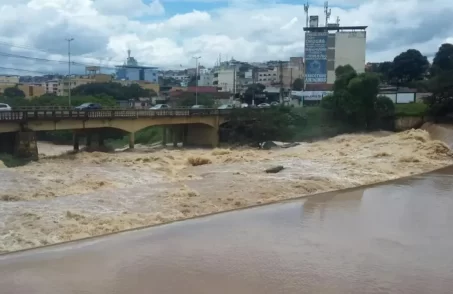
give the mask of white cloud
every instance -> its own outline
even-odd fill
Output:
[[[150,4],[146,4],[141,0],[130,0],[126,1],[122,0],[93,0],[93,7],[101,13],[105,14],[120,15],[126,15],[136,17],[136,16],[151,15],[161,15],[165,13],[164,5],[158,0],[152,0]]]
[[[125,58],[127,49],[131,49],[135,58],[144,64],[168,67],[193,64],[192,55],[202,55],[201,63],[208,66],[213,65],[219,54],[246,61],[286,59],[291,56],[302,56],[304,37],[302,28],[306,22],[302,2],[298,5],[282,4],[278,1],[270,0],[259,1],[215,0],[22,0],[0,0],[0,11],[2,18],[0,25],[0,52],[39,57],[66,60],[67,44],[64,39],[70,36],[76,39],[71,43],[74,60],[86,63],[99,63],[102,59],[104,64],[110,60],[112,66]],[[331,22],[339,15],[342,25],[368,25],[367,61],[390,60],[397,54],[410,48],[416,48],[427,54],[433,54],[440,45],[453,35],[453,24],[450,20],[453,10],[450,0],[355,0],[343,1],[331,0],[332,11]],[[0,56],[3,66],[19,68],[32,68],[51,71],[65,70],[64,65],[34,60],[27,60]],[[311,2],[309,14],[320,15],[320,23],[324,22],[322,1]],[[217,2],[224,7],[209,11],[200,10],[199,2]],[[177,14],[172,13],[168,2],[179,2],[186,12]],[[25,48],[36,48],[57,53],[52,56]],[[196,11],[190,8],[193,2],[198,2]],[[21,48],[6,46],[11,43]]]

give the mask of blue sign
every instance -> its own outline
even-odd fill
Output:
[[[305,84],[322,83],[327,83],[327,44],[328,32],[312,32],[306,33],[305,40]]]

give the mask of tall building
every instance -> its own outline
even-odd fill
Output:
[[[138,65],[138,63],[135,58],[131,56],[131,52],[132,51],[128,50],[128,57],[124,65],[117,66],[116,74],[116,78],[120,80],[141,81],[147,81],[153,83],[158,83],[158,74],[157,67],[147,67]]]
[[[336,24],[330,24],[326,27],[308,27],[304,28],[305,34],[305,84],[307,90],[311,90],[320,89],[327,90],[332,87],[335,80],[335,69],[339,66],[350,64],[358,73],[363,73],[365,69],[366,41],[366,30],[367,26],[340,26]]]

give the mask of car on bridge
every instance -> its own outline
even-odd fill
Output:
[[[171,107],[169,105],[165,104],[156,104],[156,105],[148,109],[153,110],[159,110],[170,109]]]
[[[84,103],[79,106],[75,107],[75,110],[80,110],[84,111],[91,110],[101,110],[102,108],[102,106],[100,104],[96,103]]]
[[[202,109],[207,108],[203,105],[194,105],[190,108],[195,109]]]
[[[233,109],[233,105],[229,104],[224,104],[220,106],[219,105],[218,109]]]
[[[0,103],[0,111],[11,111],[12,109],[9,105],[4,103]]]

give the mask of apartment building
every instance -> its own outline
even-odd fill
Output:
[[[19,76],[5,75],[0,75],[0,85],[8,85],[13,86],[19,84],[20,82]]]
[[[275,84],[279,83],[279,74],[278,67],[270,67],[272,68],[261,69],[260,68],[256,74],[256,79],[257,83],[259,83],[265,86],[271,86]]]
[[[30,99],[36,97],[42,96],[42,95],[46,94],[46,90],[41,83],[33,84],[23,83],[25,84],[19,84],[17,85],[18,89],[25,93],[25,98]]]
[[[112,75],[106,74],[94,74],[92,75],[72,76],[71,78],[67,78],[62,80],[58,80],[57,88],[56,92],[54,91],[55,87],[55,81],[49,84],[49,89],[52,89],[53,93],[59,96],[67,96],[69,87],[72,89],[77,87],[81,85],[92,83],[104,83],[111,82],[113,79]],[[51,84],[52,88],[50,88]],[[47,92],[47,85],[46,90]]]
[[[45,92],[50,94],[54,94],[57,95],[58,93],[58,86],[60,82],[60,80],[48,80],[50,81],[43,82],[42,85],[45,89]]]

